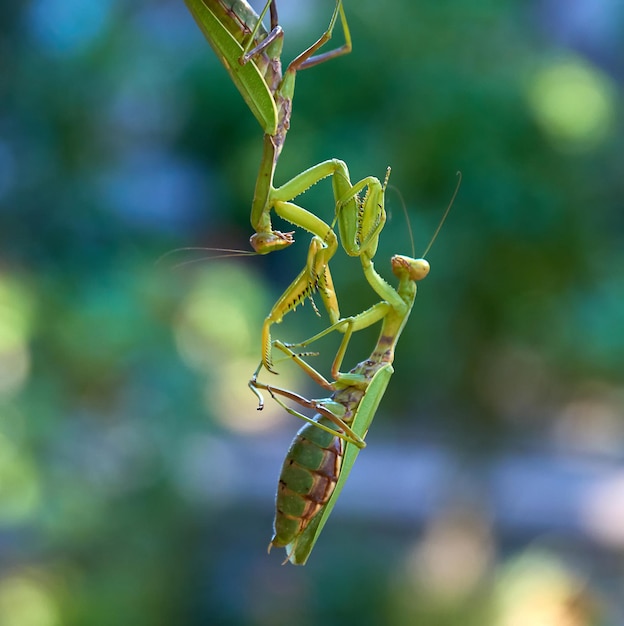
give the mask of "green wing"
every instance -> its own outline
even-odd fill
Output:
[[[298,566],[305,564],[325,524],[334,507],[361,449],[352,443],[347,443],[340,475],[334,491],[328,503],[310,523],[297,539],[286,547],[290,562]],[[353,431],[360,437],[364,438],[371,424],[389,381],[394,371],[392,366],[389,364],[376,372],[359,406],[352,424]]]
[[[239,42],[232,33],[232,29],[240,29],[240,24],[224,11],[219,16],[210,8],[211,0],[185,0],[187,7],[217,56],[222,62],[239,91],[266,134],[274,135],[277,131],[277,109],[271,92],[261,72],[252,60],[244,65],[239,64],[239,60],[243,53],[243,48]],[[225,20],[232,22],[226,26]]]

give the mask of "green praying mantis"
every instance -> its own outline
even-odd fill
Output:
[[[275,171],[290,124],[296,73],[351,51],[351,39],[342,1],[337,0],[328,28],[315,43],[298,55],[282,74],[281,63],[283,32],[278,22],[276,0],[268,0],[259,16],[244,0],[185,0],[188,8],[264,131],[263,151],[251,209],[251,222],[255,232],[249,241],[257,253],[266,254],[293,244],[293,234],[273,230],[271,212],[312,234],[305,267],[277,301],[262,326],[262,361],[249,383],[263,408],[262,390],[268,392],[284,409],[307,422],[299,431],[286,456],[278,489],[275,531],[270,546],[285,547],[291,563],[305,563],[334,506],[358,454],[392,374],[395,347],[414,305],[417,282],[429,273],[428,261],[400,255],[392,256],[392,269],[399,282],[395,289],[377,273],[372,262],[386,218],[384,199],[390,169],[383,183],[371,175],[352,185],[346,163],[334,158],[315,165],[279,187],[274,186]],[[328,264],[338,247],[337,225],[342,246],[349,255],[359,257],[365,277],[381,301],[359,314],[342,319]],[[289,345],[271,339],[271,326],[317,290],[330,317],[330,326],[307,341]],[[271,352],[274,347],[284,353],[332,395],[329,399],[309,400],[294,392],[258,381],[262,367],[273,373]],[[327,380],[292,349],[302,349],[334,330],[343,334],[331,371],[333,382]],[[292,201],[323,178],[331,177],[335,211],[331,225]],[[353,333],[379,322],[382,329],[371,356],[346,373],[339,371]],[[328,52],[317,53],[330,39],[339,17],[346,43]],[[286,399],[317,412],[312,419],[286,404]],[[270,9],[271,27],[268,32],[261,22]],[[448,208],[431,242],[432,244],[448,212]]]
[[[271,341],[270,328],[303,301],[318,290],[331,323],[340,320],[340,312],[328,263],[337,250],[338,242],[333,226],[337,222],[343,247],[350,256],[359,256],[365,250],[375,253],[379,231],[385,222],[384,196],[387,180],[382,184],[377,177],[369,176],[352,185],[346,164],[338,159],[329,159],[306,170],[278,188],[273,185],[275,169],[290,124],[296,72],[350,52],[351,40],[342,2],[338,0],[328,27],[321,37],[292,61],[282,77],[280,58],[284,34],[278,23],[275,0],[268,1],[259,17],[244,0],[185,0],[189,9],[265,132],[263,153],[252,204],[251,221],[256,233],[249,239],[256,252],[263,254],[278,250],[294,242],[291,234],[273,230],[271,223],[272,208],[282,218],[312,234],[305,267],[279,299],[265,320],[262,333],[262,358],[265,367],[272,372]],[[331,176],[335,207],[334,223],[330,227],[324,220],[291,201],[319,181]],[[321,54],[315,54],[330,38],[339,15],[345,38],[345,45]],[[269,7],[271,12],[271,29],[268,33],[261,22]]]
[[[391,378],[396,345],[412,310],[417,290],[416,283],[428,275],[430,267],[425,258],[440,230],[456,197],[461,179],[460,175],[456,190],[422,258],[416,259],[402,255],[394,255],[391,260],[392,272],[400,281],[395,289],[375,271],[371,255],[363,253],[360,258],[365,277],[381,300],[360,314],[340,320],[306,341],[287,345],[275,339],[272,344],[295,362],[318,384],[333,393],[329,399],[309,400],[294,392],[261,382],[257,379],[263,363],[258,367],[248,385],[259,399],[259,410],[265,405],[260,390],[267,391],[287,412],[307,422],[296,435],[285,458],[278,486],[273,536],[269,547],[286,547],[288,561],[299,566],[305,564],[339,496],[360,451],[366,445],[364,439]],[[344,333],[331,368],[333,383],[329,381],[305,361],[293,348],[302,349],[333,331]],[[341,373],[340,369],[352,334],[381,321],[381,329],[377,342],[370,356],[347,373]],[[310,418],[286,404],[281,396],[317,413]]]
[[[332,392],[331,399],[308,400],[293,392],[259,382],[255,374],[249,384],[254,391],[265,390],[286,410],[308,422],[300,429],[290,447],[283,465],[278,486],[273,536],[269,547],[285,547],[288,559],[294,564],[305,564],[335,504],[360,450],[365,446],[364,439],[393,372],[394,349],[412,308],[416,293],[416,282],[427,275],[429,268],[427,261],[397,255],[392,258],[393,273],[400,279],[396,291],[378,275],[366,254],[362,258],[365,275],[382,300],[363,313],[337,322],[318,335],[296,346],[274,342],[275,346],[285,352],[319,384]],[[327,333],[347,328],[332,368],[333,383],[328,381],[292,350],[293,346],[303,348]],[[338,372],[352,332],[381,321],[382,325],[379,337],[371,355],[346,374]],[[315,418],[309,418],[282,402],[280,395],[316,412]]]
[[[298,71],[309,68],[351,51],[351,37],[341,0],[337,1],[328,28],[315,42],[296,57],[282,75],[281,58],[283,43],[283,31],[278,22],[276,0],[268,0],[259,17],[245,0],[185,0],[188,8],[218,57],[224,65],[264,132],[263,152],[252,203],[251,222],[255,232],[250,241],[255,251],[262,254],[285,248],[293,243],[292,233],[282,233],[271,228],[271,208],[288,221],[321,237],[326,234],[305,210],[284,203],[292,199],[323,178],[343,168],[344,164],[338,163],[319,170],[308,171],[289,184],[277,189],[273,186],[275,170],[290,124],[296,76]],[[346,41],[342,46],[320,54],[316,54],[331,38],[339,15]],[[261,22],[270,7],[271,30],[267,31]]]

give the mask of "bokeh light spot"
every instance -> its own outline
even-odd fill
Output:
[[[445,514],[432,522],[422,538],[408,554],[405,562],[407,577],[412,583],[412,588],[424,588],[430,600],[436,599],[442,603],[455,601],[469,594],[480,582],[487,572],[493,559],[493,548],[491,532],[487,521],[472,511],[459,510]]]
[[[553,62],[539,69],[532,78],[528,91],[529,104],[538,122],[544,131],[558,147],[565,150],[580,151],[592,149],[602,143],[607,137],[612,127],[616,109],[615,92],[608,78],[597,69],[585,61],[577,58],[568,58]]]
[[[210,372],[219,370],[230,360],[257,352],[259,358],[260,344],[260,325],[265,299],[261,282],[238,264],[220,263],[218,267],[214,265],[198,274],[195,283],[180,310],[175,329],[178,346],[181,356],[188,364],[197,369]]]
[[[24,576],[11,576],[0,581],[0,625],[5,626],[57,626],[61,623],[57,606],[51,594],[40,583]]]
[[[572,626],[591,623],[577,614],[577,606],[581,600],[584,582],[560,560],[556,556],[544,551],[534,550],[523,553],[520,557],[509,562],[503,570],[499,579],[496,601],[496,619],[492,622],[497,626]]]
[[[582,517],[584,527],[591,536],[602,545],[609,547],[620,549],[624,548],[624,472],[616,472],[612,476],[601,481],[587,490],[582,506]]]
[[[263,283],[241,264],[221,262],[198,273],[194,284],[181,308],[175,324],[176,340],[181,357],[189,366],[207,375],[204,394],[204,404],[207,412],[229,430],[243,434],[266,432],[287,419],[287,413],[268,397],[263,411],[256,410],[258,401],[246,385],[260,361],[261,323],[269,307]],[[289,389],[298,389],[303,376],[297,367],[280,368],[280,378],[273,383]]]

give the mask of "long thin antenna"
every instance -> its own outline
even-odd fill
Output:
[[[402,209],[405,219],[408,232],[409,239],[411,244],[411,256],[415,258],[415,246],[412,228],[411,223],[404,198],[401,192],[398,187],[394,185],[388,186],[396,193],[399,198]]]
[[[424,259],[431,248],[441,229],[446,219],[455,200],[459,190],[461,184],[462,178],[461,170],[457,172],[458,179],[456,187],[452,197],[437,227],[432,237],[421,258]]]
[[[190,246],[186,247],[182,247],[171,250],[161,255],[153,264],[158,265],[167,257],[180,252],[198,251],[207,252],[216,252],[223,253],[218,256],[210,257],[203,257],[180,262],[172,266],[170,269],[175,269],[196,263],[208,260],[217,260],[235,257],[240,257],[257,256],[257,253],[253,251],[223,248],[214,248],[198,246]]]

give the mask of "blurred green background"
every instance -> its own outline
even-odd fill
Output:
[[[0,626],[78,626],[202,624],[572,625],[624,623],[624,384],[624,161],[623,142],[624,6],[617,0],[446,0],[344,1],[354,42],[353,54],[299,74],[291,127],[277,172],[278,183],[329,157],[345,159],[355,180],[393,168],[386,204],[390,214],[375,264],[390,281],[389,258],[395,252],[412,254],[400,200],[404,197],[419,253],[425,248],[462,172],[464,182],[449,218],[428,257],[432,265],[398,348],[393,378],[343,496],[306,568],[283,567],[281,550],[267,556],[276,480],[284,453],[299,424],[272,405],[260,414],[246,383],[258,360],[260,324],[275,300],[302,266],[309,238],[302,232],[292,249],[261,258],[214,260],[176,267],[188,254],[161,255],[186,245],[248,249],[249,210],[261,148],[261,131],[180,0],[38,1],[2,4],[0,37]],[[333,8],[332,0],[283,2],[279,8],[286,35],[284,59],[290,60],[323,31]],[[357,313],[375,301],[356,263],[339,252],[333,264],[343,314]],[[292,341],[323,327],[306,304],[274,331]],[[303,196],[305,206],[330,221],[334,206],[328,181]],[[313,398],[323,394],[297,372],[283,371],[279,382]],[[356,338],[345,363],[351,367],[370,351],[377,329]],[[329,337],[315,363],[326,369],[337,341]]]

